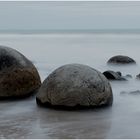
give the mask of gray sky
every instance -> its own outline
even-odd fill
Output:
[[[106,2],[108,1],[102,2],[94,2],[96,1],[88,2],[67,2],[69,1],[62,2],[56,1],[58,2],[47,2],[49,1],[43,2],[40,1],[36,2],[4,2],[0,1],[0,30],[3,29],[43,29],[47,30],[47,29],[51,30],[52,29],[116,29],[121,28],[125,29],[132,28],[139,28],[140,30],[140,2]]]

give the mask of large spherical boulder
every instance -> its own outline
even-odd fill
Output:
[[[52,107],[68,107],[72,108],[81,107],[97,107],[102,106],[111,105],[113,100],[112,90],[109,82],[102,73],[88,66],[80,64],[69,64],[61,67],[57,69],[48,76],[44,81],[42,85],[37,94],[36,100],[39,105],[46,105]]]
[[[40,77],[37,70],[31,61],[30,61],[23,55],[17,51],[11,48],[3,46],[0,46],[0,99],[15,98],[17,98],[26,97],[30,95],[39,88],[41,84]]]
[[[135,60],[134,60],[131,58],[127,56],[120,55],[116,55],[118,56],[111,57],[108,61],[107,63],[110,64],[136,64]]]

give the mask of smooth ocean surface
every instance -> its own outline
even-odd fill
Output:
[[[69,33],[71,34],[63,33],[51,33],[47,34],[0,34],[0,45],[8,46],[18,50],[33,62],[37,68],[41,76],[42,81],[54,70],[60,66],[70,63],[79,63],[88,65],[102,72],[106,70],[110,70],[121,71],[123,75],[130,74],[134,77],[128,81],[117,81],[111,82],[114,98],[113,106],[108,108],[87,110],[71,111],[54,110],[47,108],[41,108],[36,105],[35,97],[30,98],[20,101],[0,101],[0,138],[70,138],[109,138],[140,138],[140,95],[120,95],[120,91],[129,91],[140,90],[140,81],[136,80],[135,76],[140,73],[140,33],[135,34],[103,33],[96,34],[92,33]],[[137,61],[137,65],[133,66],[108,66],[106,63],[109,58],[118,54],[128,55]]]

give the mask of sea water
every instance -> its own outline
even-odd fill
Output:
[[[0,45],[8,46],[17,50],[23,54],[34,63],[38,70],[42,81],[55,69],[63,65],[71,63],[78,63],[90,66],[102,72],[108,70],[121,71],[122,75],[131,74],[133,78],[126,81],[110,81],[113,91],[114,99],[112,107],[97,109],[85,110],[69,111],[57,110],[46,108],[41,108],[36,105],[35,97],[33,97],[19,101],[0,101],[0,138],[71,138],[120,138],[140,138],[140,95],[121,95],[120,91],[131,91],[140,90],[140,81],[135,78],[140,72],[140,33],[69,33],[57,33],[29,34],[0,34]],[[115,55],[126,55],[133,58],[137,63],[137,65],[127,66],[124,65],[120,66],[111,66],[107,65],[108,59]]]

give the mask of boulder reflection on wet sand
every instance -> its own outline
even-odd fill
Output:
[[[42,130],[42,135],[41,133],[40,138],[49,138],[54,139],[56,138],[61,139],[65,138],[66,139],[103,139],[108,138],[108,135],[110,131],[112,123],[111,117],[112,107],[107,107],[109,108],[105,108],[86,110],[67,111],[59,110],[54,110],[46,108],[38,108],[38,114],[37,114],[39,121],[39,125]],[[110,113],[110,114],[107,113],[111,112]]]
[[[111,124],[112,122],[111,117],[112,107],[94,110],[83,110],[69,111],[55,110],[47,108],[37,107],[35,104],[35,99],[34,97],[32,98],[28,98],[28,100],[16,101],[10,102],[12,101],[0,102],[0,138],[9,139],[11,138],[16,139],[62,139],[72,138],[70,139],[78,138],[93,138],[91,139],[98,138],[108,138],[108,134],[111,128]],[[28,105],[28,107],[24,106]]]

